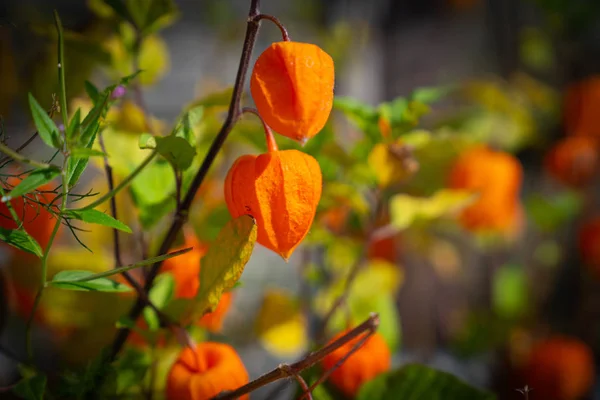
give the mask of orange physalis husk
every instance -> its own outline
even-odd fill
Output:
[[[180,256],[168,259],[163,263],[162,272],[169,272],[174,276],[175,282],[175,298],[185,298],[190,299],[196,296],[199,286],[199,277],[201,266],[201,259],[205,254],[207,249],[191,232],[185,232],[185,244],[174,250],[178,250],[193,247],[192,250]],[[195,323],[197,325],[206,329],[211,332],[215,333],[220,331],[223,323],[224,318],[232,302],[232,292],[227,292],[222,295],[215,311],[206,314]]]
[[[351,397],[355,396],[362,385],[376,377],[378,375],[389,370],[391,363],[391,353],[387,344],[381,335],[376,332],[356,351],[348,358],[330,376],[328,380],[346,395]],[[323,358],[322,365],[325,370],[333,368],[363,337],[357,337]],[[343,335],[346,332],[342,332],[332,339],[332,342]]]
[[[588,393],[593,384],[595,373],[593,352],[589,346],[578,339],[559,336],[547,339],[535,345],[530,354],[524,370],[524,377],[530,387],[534,388],[537,398],[547,400],[574,400],[582,398]]]
[[[270,127],[280,134],[303,143],[318,133],[328,120],[333,104],[334,74],[334,66],[332,58],[316,45],[289,41],[274,43],[259,56],[254,67],[250,82],[250,90],[258,111],[261,116]]]
[[[578,245],[581,257],[585,263],[594,268],[595,273],[600,277],[600,217],[596,216],[587,221],[579,230],[578,241]]]
[[[287,260],[309,231],[321,196],[322,186],[322,174],[318,163],[313,157],[296,150],[275,150],[258,156],[245,155],[237,159],[229,171],[225,183],[225,200],[232,218],[247,214],[256,218],[258,229],[258,243],[274,251]]]
[[[192,247],[194,248],[188,252],[176,257],[165,260],[161,270],[163,272],[171,272],[175,280],[175,298],[191,298],[195,297],[199,287],[199,275],[201,263],[201,259],[207,251],[206,246],[199,242],[193,234],[185,233],[185,243],[181,246],[173,250],[174,251]]]
[[[222,392],[233,390],[249,382],[249,376],[243,363],[236,351],[230,345],[213,342],[204,342],[197,345],[195,349],[187,348],[183,350],[171,368],[167,377],[166,398],[170,400],[208,400]],[[244,395],[239,398],[248,400],[250,395]]]
[[[495,151],[485,146],[477,146],[460,155],[450,171],[448,186],[453,189],[463,189],[475,191],[479,196],[475,203],[464,209],[460,216],[460,223],[467,229],[474,231],[496,231],[505,233],[514,231],[519,223],[520,213],[519,193],[522,181],[522,167],[518,160],[510,154],[499,151]]]
[[[222,294],[222,295],[216,308],[213,312],[208,313],[201,317],[197,324],[199,326],[213,333],[217,333],[221,331],[224,319],[232,303],[233,299],[233,294],[230,292],[226,292]]]
[[[589,136],[570,136],[560,141],[546,154],[545,163],[546,170],[557,180],[566,185],[577,187],[585,185],[589,183],[597,170],[598,164],[598,141],[595,137]]]
[[[591,136],[600,137],[600,76],[593,76],[586,79],[570,85],[566,90],[564,102],[564,119],[566,131],[569,135],[584,136]]]
[[[48,243],[56,222],[55,217],[44,207],[30,200],[26,200],[21,196],[10,201],[12,207],[23,224],[25,231],[37,241],[43,250],[45,249]],[[6,203],[0,203],[0,227],[7,229],[16,229],[17,225],[12,218]],[[31,199],[44,204],[50,203],[53,199],[55,195],[43,193],[53,191],[53,186],[47,184],[38,188],[39,195],[28,194],[27,196]],[[14,187],[21,181],[15,178],[10,178],[8,182]],[[11,246],[10,248],[21,255],[23,253]],[[62,229],[57,232],[61,233]]]

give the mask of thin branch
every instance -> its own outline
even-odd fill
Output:
[[[282,367],[286,373],[287,373],[297,381],[303,391],[303,392],[299,400],[305,399],[306,400],[313,400],[311,393],[313,389],[309,388],[306,382],[303,378],[298,371],[292,370],[288,365],[284,365],[280,367]]]
[[[335,351],[356,338],[366,333],[368,337],[379,327],[379,317],[376,313],[372,315],[364,322],[344,335],[315,352],[311,353],[297,362],[290,365],[281,365],[270,372],[243,386],[233,391],[223,393],[213,398],[213,400],[230,400],[238,398],[259,388],[279,380],[290,376],[289,371],[293,371],[296,374],[316,364],[329,354]]]
[[[273,152],[278,150],[278,147],[271,129],[258,112],[255,108],[249,107],[242,108],[242,113],[249,113],[253,114],[259,118],[263,126],[265,132],[265,136],[267,145],[268,152]]]
[[[265,14],[260,14],[255,17],[256,22],[261,20],[264,19],[268,20],[272,22],[280,29],[282,36],[283,41],[290,41],[290,38],[286,28],[282,24],[279,19],[271,15]]]
[[[172,223],[159,249],[158,254],[164,254],[171,248],[186,220],[188,211],[209,170],[228,136],[241,114],[240,104],[245,80],[260,24],[255,18],[259,13],[259,6],[260,0],[252,0],[251,2],[243,48],[228,114],[222,127],[210,147],[182,202],[181,206],[174,216]],[[110,360],[114,359],[125,343],[129,334],[129,329],[123,328],[118,332],[111,349]],[[157,262],[148,273],[144,289],[148,292],[160,270],[162,262]],[[130,320],[137,320],[144,307],[144,303],[139,297],[137,302],[132,308],[129,314]]]
[[[22,155],[11,149],[7,146],[1,143],[0,144],[0,151],[15,161],[30,165],[37,168],[47,169],[50,168],[60,169],[58,166],[33,160],[27,157]]]

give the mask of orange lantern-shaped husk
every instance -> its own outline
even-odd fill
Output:
[[[296,150],[276,150],[257,156],[245,155],[237,159],[229,171],[225,183],[225,198],[230,214],[235,218],[247,214],[256,218],[258,229],[258,243],[274,251],[287,260],[309,231],[321,196],[322,186],[322,176],[318,162],[311,156]]]
[[[222,392],[236,389],[249,381],[248,373],[240,357],[232,347],[226,344],[211,342],[205,342],[197,345],[195,349],[187,348],[183,350],[171,368],[167,378],[166,396],[168,400],[208,400]],[[239,398],[248,400],[250,395],[244,395]]]
[[[524,378],[538,398],[546,400],[575,400],[583,398],[591,389],[594,379],[595,373],[593,353],[589,346],[577,339],[567,337],[555,336],[539,343],[532,349],[524,369]]]
[[[363,384],[371,380],[380,374],[389,370],[391,363],[391,353],[387,344],[383,338],[379,333],[375,333],[357,350],[340,365],[329,377],[330,382],[346,395],[352,397],[356,395]],[[349,342],[323,358],[322,363],[324,369],[328,370],[334,367],[342,358],[346,356],[361,339],[361,336]],[[343,332],[331,340],[333,341],[343,335]]]
[[[21,196],[10,201],[14,210],[21,221],[26,232],[30,235],[38,242],[42,249],[45,249],[48,243],[56,222],[54,215],[41,205],[40,205]],[[17,229],[16,223],[12,220],[11,215],[6,203],[0,203],[0,227],[7,229]],[[55,195],[43,193],[53,191],[53,188],[49,183],[39,188],[39,194],[35,196],[35,201],[46,204],[50,203]],[[15,178],[11,178],[8,182],[12,185],[16,186],[20,181]],[[31,193],[28,197],[34,198]],[[12,250],[19,251],[14,248],[11,247]],[[57,232],[60,234],[62,229]]]
[[[298,141],[303,142],[317,134],[323,127],[328,120],[333,104],[334,74],[334,66],[332,58],[316,45],[289,41],[274,43],[259,56],[254,67],[250,82],[251,93],[259,113],[266,123],[278,133]]]
[[[545,166],[550,175],[562,183],[569,186],[578,187],[588,184],[594,176],[598,166],[598,141],[595,137],[589,136],[570,136],[557,143],[547,154],[545,160]]]
[[[519,193],[522,181],[522,167],[518,160],[510,154],[493,150],[485,146],[477,146],[460,155],[452,167],[450,172],[448,186],[453,189],[471,190],[479,194],[478,199],[461,213],[460,222],[467,230],[476,231],[513,232],[519,223],[520,213]]]

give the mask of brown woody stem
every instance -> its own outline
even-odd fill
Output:
[[[260,14],[255,17],[256,22],[261,20],[264,19],[268,20],[272,22],[280,29],[282,36],[283,41],[290,41],[290,38],[286,28],[282,24],[279,19],[271,15],[265,14]]]
[[[270,372],[243,386],[233,391],[223,393],[213,398],[213,400],[232,400],[249,393],[259,388],[284,378],[297,375],[302,371],[314,365],[328,355],[358,337],[366,333],[365,337],[370,336],[376,330],[379,325],[379,317],[376,313],[372,315],[364,322],[344,335],[315,352],[309,354],[299,361],[290,365],[281,365]],[[360,347],[358,342],[346,357]],[[333,369],[338,367],[337,363]],[[307,393],[310,393],[310,387]]]
[[[240,106],[244,84],[256,38],[260,24],[258,19],[260,0],[251,0],[246,32],[242,53],[228,113],[224,123],[210,147],[181,204],[174,217],[171,225],[159,249],[158,254],[163,254],[171,248],[184,223],[187,219],[187,215],[195,196],[220,150],[228,136],[241,114]],[[109,360],[114,360],[128,338],[130,331],[126,328],[121,328],[118,333],[112,345]],[[162,262],[158,262],[150,268],[143,290],[147,293],[152,286],[154,280],[159,273]],[[137,320],[143,310],[145,304],[142,298],[138,296],[138,299],[130,311],[129,316],[130,320]]]
[[[242,113],[250,113],[256,115],[260,120],[263,126],[265,133],[267,148],[269,152],[273,152],[278,151],[278,147],[272,131],[270,127],[266,123],[262,117],[256,109],[249,107],[245,107],[242,109]]]

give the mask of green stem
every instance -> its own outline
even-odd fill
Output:
[[[62,182],[63,194],[60,211],[46,247],[42,259],[42,267],[40,285],[32,310],[27,323],[26,332],[26,344],[29,361],[33,361],[33,355],[31,337],[32,326],[33,320],[41,299],[43,291],[46,286],[48,265],[48,261],[49,253],[62,222],[64,212],[67,208],[68,188],[66,172],[67,164],[69,158],[68,156],[64,158],[62,174]]]
[[[113,197],[119,192],[123,189],[127,187],[133,180],[153,159],[158,153],[154,150],[135,170],[116,187],[111,191],[107,193],[103,196],[90,204],[79,209],[76,209],[76,211],[80,211],[92,209],[98,206]]]
[[[64,48],[63,29],[61,21],[58,14],[56,10],[54,10],[54,15],[56,27],[58,35],[58,75],[60,95],[60,100],[61,114],[64,127],[65,131],[67,129],[68,125],[67,98],[66,95],[65,70],[64,57]]]
[[[140,262],[117,268],[109,270],[99,273],[76,279],[68,280],[64,280],[50,281],[49,284],[60,283],[76,283],[92,281],[97,279],[109,277],[124,272],[137,268],[151,265],[157,262],[176,257],[191,251],[194,247],[190,247],[180,250],[176,251],[163,255],[151,258]]]
[[[0,151],[16,161],[33,166],[33,167],[45,169],[54,168],[60,168],[54,165],[32,160],[20,154],[1,143],[0,144]]]

